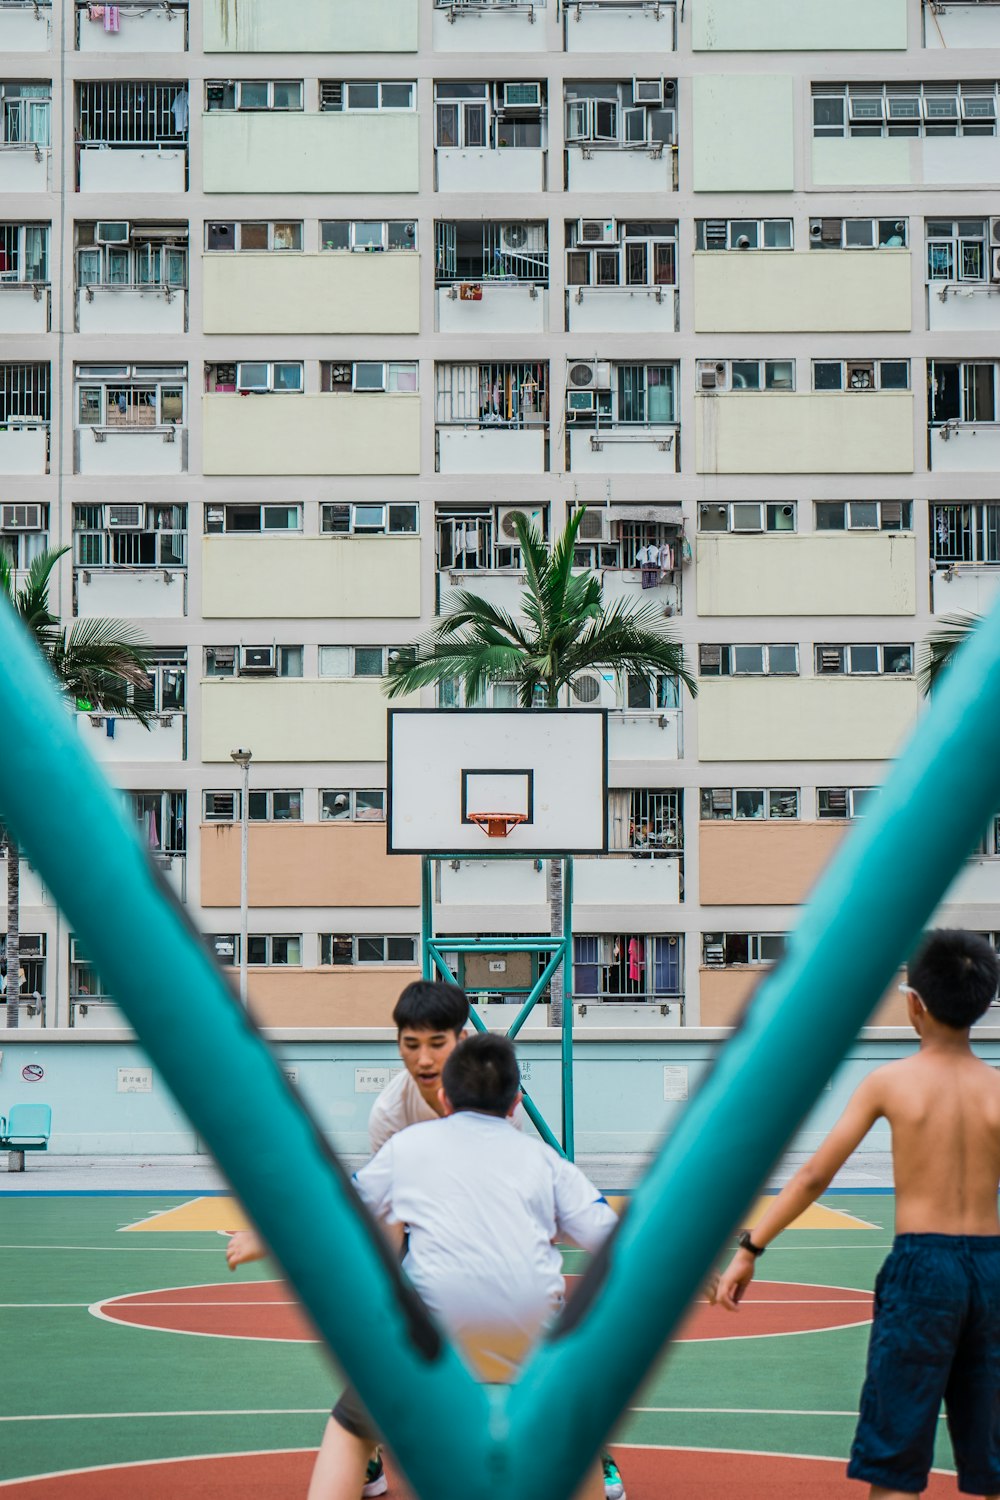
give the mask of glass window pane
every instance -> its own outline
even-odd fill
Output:
[[[763,224],[763,242],[764,248],[792,248],[792,224],[790,220],[765,220]]]
[[[854,645],[848,648],[849,669],[852,674],[870,674],[877,673],[879,668],[879,655],[877,645]]]
[[[673,368],[668,366],[650,366],[647,372],[647,420],[651,423],[671,423],[674,419]]]
[[[765,388],[775,390],[786,390],[791,391],[794,387],[794,361],[765,361]]]
[[[950,243],[931,243],[928,247],[928,275],[930,280],[954,280],[954,246]]]
[[[759,361],[734,361],[732,363],[732,384],[734,389],[759,389],[760,383],[760,370]]]
[[[247,222],[240,225],[239,234],[239,247],[241,251],[258,250],[268,250],[268,225],[263,222]]]
[[[300,791],[275,791],[272,796],[274,821],[295,820],[301,820],[302,813],[301,808],[302,795]]]
[[[383,676],[383,651],[381,647],[356,647],[354,654],[355,658],[354,671],[354,676]]]
[[[239,85],[239,107],[244,110],[257,109],[266,109],[268,105],[268,82],[261,80],[242,80]]]
[[[850,529],[878,529],[879,524],[878,503],[873,501],[850,501],[849,506]]]
[[[758,502],[734,502],[732,506],[732,527],[734,531],[762,530],[762,505]]]
[[[278,650],[278,675],[284,677],[301,677],[303,673],[303,648],[299,646],[280,646]]]
[[[760,962],[765,963],[777,962],[783,955],[785,950],[785,936],[781,934],[761,934],[759,938],[759,944]]]
[[[732,220],[730,224],[730,246],[736,248],[744,238],[748,243],[745,248],[755,249],[759,246],[759,224],[757,220]]]
[[[345,790],[326,790],[321,792],[320,813],[321,820],[349,820],[351,809],[350,793]]]
[[[268,944],[266,935],[250,934],[247,940],[247,961],[249,965],[265,965],[268,960]]]
[[[733,669],[734,673],[751,674],[764,674],[764,652],[762,646],[756,646],[734,645],[731,649],[733,658]]]
[[[354,793],[355,807],[355,818],[359,821],[383,821],[385,816],[385,792],[381,790],[360,790]]]
[[[768,809],[770,818],[774,819],[783,818],[798,818],[798,789],[770,789],[768,793]]]
[[[278,109],[300,109],[302,105],[302,81],[284,81],[280,80],[273,83],[273,108]]]
[[[380,963],[384,961],[384,938],[380,936],[366,936],[362,935],[357,937],[357,963]]]
[[[793,644],[771,645],[768,649],[769,672],[773,675],[793,675],[797,673],[797,647]]]
[[[345,534],[350,532],[350,506],[346,504],[333,504],[321,506],[321,529],[324,534]]]
[[[298,222],[283,222],[273,224],[272,235],[272,248],[275,252],[289,250],[302,250],[302,224]]]
[[[379,87],[377,83],[371,82],[355,82],[347,83],[346,96],[348,109],[358,110],[362,109],[369,110],[377,109],[379,104]]]
[[[360,391],[382,391],[385,386],[385,365],[375,362],[357,362],[354,367],[354,389]]]
[[[764,815],[764,789],[736,789],[735,794],[736,810],[735,814],[737,819],[762,819]]]
[[[381,532],[385,530],[386,520],[386,507],[381,504],[356,504],[354,508],[354,531],[359,532]]]
[[[912,648],[908,646],[887,646],[883,648],[884,670],[886,674],[895,673],[908,674],[912,672]]]
[[[413,101],[413,84],[408,82],[381,83],[381,106],[386,109],[408,109],[412,107]]]
[[[884,390],[909,390],[909,361],[881,361],[880,366],[880,387]]]
[[[391,533],[401,533],[412,534],[417,532],[418,526],[418,506],[409,504],[389,505],[389,523],[388,528]]]
[[[845,246],[851,248],[870,248],[875,245],[873,221],[866,219],[847,219],[844,226],[845,232]]]
[[[350,248],[350,221],[322,221],[320,228],[320,238],[321,248],[325,250],[345,250]]]
[[[820,96],[813,99],[814,126],[827,128],[838,127],[842,128],[844,123],[844,106],[845,102],[843,96]]]
[[[391,963],[413,963],[415,956],[415,937],[388,937],[386,941],[387,961]]]
[[[414,223],[406,221],[389,221],[388,226],[388,245],[390,250],[414,250],[416,242],[416,228]]]
[[[273,387],[274,391],[302,391],[303,368],[300,363],[276,363],[273,367],[274,374]]]
[[[263,530],[299,530],[301,523],[301,514],[298,506],[285,506],[263,505]]]
[[[843,369],[840,361],[816,361],[813,366],[814,382],[814,389],[818,391],[838,391],[843,389]]]
[[[251,790],[248,796],[248,819],[252,821],[266,821],[268,817],[268,795],[267,791]]]

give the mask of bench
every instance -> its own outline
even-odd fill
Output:
[[[46,1104],[34,1103],[22,1103],[11,1106],[8,1117],[0,1116],[0,1151],[8,1152],[8,1172],[24,1171],[24,1152],[31,1150],[46,1150],[51,1132],[51,1107]]]

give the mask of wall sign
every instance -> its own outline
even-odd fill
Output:
[[[671,1101],[687,1100],[689,1091],[688,1065],[665,1065],[663,1071],[663,1094],[664,1100]]]
[[[152,1068],[117,1068],[117,1093],[152,1093]]]
[[[29,1064],[23,1067],[21,1075],[23,1080],[30,1083],[34,1083],[42,1081],[44,1077],[44,1070],[42,1066],[38,1064]]]

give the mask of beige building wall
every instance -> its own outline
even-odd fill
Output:
[[[863,474],[912,473],[914,466],[913,395],[909,392],[811,392],[807,390],[792,393],[743,391],[719,395],[697,395],[694,401],[697,472],[704,474]],[[809,360],[799,360],[799,381],[809,381]]]
[[[693,96],[693,184],[695,192],[790,192],[794,187],[794,82],[791,75],[755,74],[696,74],[691,81]]]
[[[202,613],[204,618],[289,619],[414,619],[420,616],[420,542],[418,537],[270,537],[226,535],[203,538]]]
[[[906,250],[888,250],[873,253],[805,250],[793,253],[748,250],[740,254],[698,253],[693,257],[695,332],[794,332],[909,331],[911,326],[911,253]]]
[[[802,902],[843,837],[847,825],[840,821],[810,823],[790,820],[771,820],[763,822],[743,821],[726,822],[704,821],[699,824],[699,894],[702,905],[765,906],[794,905]]]
[[[228,765],[234,746],[251,745],[255,761],[283,763],[345,761],[385,761],[387,701],[380,681],[334,681],[285,678],[254,681],[248,678],[212,678],[200,683],[202,715],[201,759]],[[399,707],[412,700],[401,699]]]
[[[418,39],[418,0],[294,0],[288,5],[276,5],[273,0],[204,0],[204,51],[209,52],[279,53],[340,52],[348,53],[415,52]]]
[[[243,113],[209,112],[202,116],[204,190],[210,194],[277,194],[414,193],[419,187],[418,150],[419,124],[416,112],[384,113]]]
[[[418,333],[421,256],[411,251],[376,255],[328,252],[317,254],[242,253],[236,256],[207,255],[202,263],[205,333],[345,334]]]
[[[282,394],[248,395],[213,393],[203,396],[203,468],[205,475],[315,475],[418,474],[420,467],[420,397],[415,395],[375,394]]]
[[[708,1027],[729,1027],[737,1024],[750,997],[769,971],[758,966],[743,966],[727,969],[702,967],[699,972],[699,985],[701,997],[701,1025]],[[880,1027],[896,1027],[908,1025],[905,997],[899,994],[895,980],[883,997],[868,1024]]]
[[[349,967],[312,970],[302,969],[250,970],[248,977],[248,999],[250,1012],[258,1025],[273,1027],[392,1027],[392,1009],[403,988],[420,976],[416,967],[381,966],[371,970]]]
[[[420,902],[420,860],[416,857],[387,855],[385,824],[310,823],[252,823],[249,829],[248,872],[248,906],[270,908],[373,907],[417,906]],[[239,906],[241,833],[239,825],[214,823],[201,825],[201,904],[205,907]]]
[[[692,44],[695,51],[849,51],[904,50],[907,44],[907,0],[839,0],[835,6],[824,0],[769,0],[763,8],[745,4],[745,0],[699,0],[692,13]]]
[[[833,676],[826,678],[755,678],[701,679],[698,701],[698,752],[700,761],[881,761],[897,753],[906,734],[914,728],[921,696],[914,678],[858,678]]]
[[[696,545],[697,608],[699,616],[913,616],[916,602],[916,541],[912,534],[878,532],[862,534],[846,532],[738,536],[727,534],[699,534]]]

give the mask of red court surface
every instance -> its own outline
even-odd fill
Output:
[[[134,1500],[140,1493],[144,1500],[301,1500],[307,1489],[314,1451],[242,1454],[92,1469],[0,1484],[5,1500]],[[686,1496],[704,1500],[846,1500],[862,1497],[863,1488],[846,1480],[844,1461],[738,1452],[638,1447],[612,1449],[627,1474],[629,1500],[664,1500],[665,1496]],[[925,1500],[955,1500],[954,1476],[934,1474],[925,1493]],[[390,1468],[390,1500],[410,1500],[410,1495]]]

